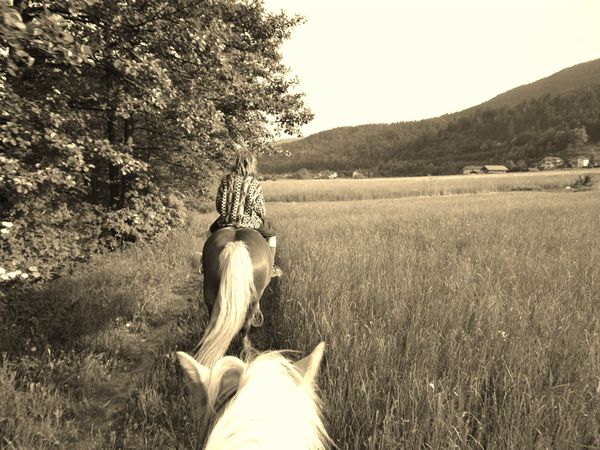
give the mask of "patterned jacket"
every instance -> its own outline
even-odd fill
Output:
[[[262,188],[257,180],[250,176],[237,175],[232,173],[223,177],[217,192],[216,201],[216,209],[220,216],[217,220],[218,226],[229,226],[233,225],[245,228],[257,229],[261,227],[266,216],[265,202]]]

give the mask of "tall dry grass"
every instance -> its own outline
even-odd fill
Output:
[[[288,348],[308,352],[322,339],[328,344],[319,382],[330,432],[341,449],[452,448],[591,448],[600,442],[600,296],[599,191],[563,192],[523,192],[363,201],[269,204],[269,212],[278,230],[280,259],[285,274],[262,301],[267,323],[252,336],[259,348]],[[8,309],[16,325],[0,324],[0,346],[5,355],[0,370],[0,448],[196,448],[201,438],[194,430],[185,392],[172,352],[193,349],[207,320],[204,307],[198,305],[200,282],[188,271],[189,256],[201,245],[202,236],[214,215],[203,215],[159,246],[135,249],[99,259],[87,270],[53,284]],[[124,406],[109,423],[102,419],[106,409],[120,400]]]
[[[78,273],[25,293],[7,305],[0,319],[0,348],[3,358],[0,362],[0,448],[34,449],[79,448],[176,448],[188,438],[190,425],[184,392],[177,376],[175,360],[169,356],[175,348],[188,349],[197,343],[207,314],[199,306],[201,284],[190,270],[189,261],[194,251],[200,249],[208,222],[193,215],[186,229],[175,232],[158,246],[141,245],[122,252],[96,258]],[[129,406],[112,418],[110,411],[116,404],[121,410],[124,404]],[[164,328],[159,335],[152,334],[158,327]],[[174,421],[180,428],[173,428]]]
[[[284,337],[280,346],[308,350],[321,339],[328,343],[327,359],[321,383],[332,435],[341,448],[568,448],[594,446],[600,442],[600,241],[597,236],[600,220],[597,210],[599,192],[579,193],[520,193],[440,198],[423,198],[362,202],[279,205],[271,209],[279,227],[284,276],[281,283],[282,313],[275,331]]]
[[[600,169],[570,169],[551,171],[482,175],[461,175],[426,177],[383,178],[363,179],[334,179],[296,180],[286,179],[263,182],[263,187],[267,200],[273,202],[343,201],[422,196],[438,196],[490,192],[531,191],[539,191],[551,189],[562,189],[573,182],[578,176],[587,175],[598,177]]]

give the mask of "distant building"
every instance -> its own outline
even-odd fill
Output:
[[[563,159],[558,157],[552,156],[547,156],[538,163],[539,168],[548,170],[549,169],[555,169],[564,167],[565,163]]]
[[[463,166],[462,173],[466,175],[471,174],[479,174],[483,173],[483,166],[469,165],[464,167]]]
[[[570,161],[570,166],[575,168],[585,168],[590,167],[590,160],[588,157],[580,156],[576,158],[575,158]]]
[[[485,174],[502,174],[507,173],[509,169],[505,166],[501,165],[484,165],[482,169]]]

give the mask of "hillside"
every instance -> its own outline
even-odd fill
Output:
[[[280,147],[293,156],[275,155],[262,158],[260,163],[263,173],[293,172],[303,168],[315,171],[328,169],[338,171],[358,169],[366,169],[377,175],[398,175],[445,174],[455,173],[465,164],[498,163],[510,163],[531,164],[550,153],[568,157],[586,142],[591,149],[600,139],[600,119],[597,114],[600,109],[600,59],[568,68],[535,82],[515,88],[477,106],[459,112],[421,121],[341,127],[321,132],[296,141],[280,143]],[[582,142],[576,137],[584,128],[586,136]]]
[[[505,106],[515,106],[524,101],[542,97],[547,94],[556,95],[567,94],[589,86],[594,86],[600,84],[600,59],[579,64],[562,70],[552,75],[529,84],[523,85],[508,91],[495,97],[490,100],[470,109],[465,110],[465,112],[478,108],[495,108]]]
[[[350,170],[357,167],[364,167],[366,161],[382,160],[386,154],[413,141],[415,136],[435,132],[447,123],[444,118],[430,119],[414,122],[404,122],[392,124],[376,124],[337,128],[314,134],[303,139],[291,142],[283,142],[279,144],[282,149],[290,153],[291,157],[283,155],[277,155],[265,157],[260,161],[261,170],[267,173],[293,171],[303,167],[312,170],[319,170],[330,168],[337,170],[345,169]]]

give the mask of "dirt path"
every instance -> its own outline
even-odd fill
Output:
[[[168,339],[173,330],[173,326],[182,315],[189,311],[191,301],[197,301],[197,286],[186,287],[185,291],[194,289],[194,292],[175,292],[168,300],[170,308],[159,322],[155,322],[148,329],[134,335],[137,354],[134,360],[119,363],[107,382],[94,386],[93,390],[86,395],[81,415],[78,416],[82,440],[76,443],[72,448],[79,449],[88,449],[103,448],[107,441],[115,440],[118,429],[117,423],[126,412],[130,397],[130,393],[136,382],[148,372],[156,360],[156,352]]]
[[[84,450],[111,447],[119,448],[119,435],[128,407],[131,407],[131,392],[156,362],[157,352],[163,352],[165,343],[168,342],[179,319],[193,307],[192,303],[198,302],[201,289],[201,281],[198,282],[186,282],[183,287],[173,293],[167,300],[169,309],[158,322],[154,322],[142,332],[128,333],[128,339],[132,339],[136,350],[135,357],[126,361],[119,361],[107,380],[92,387],[85,395],[84,403],[77,418],[82,439],[71,447]],[[279,317],[279,292],[278,281],[274,280],[266,291],[261,301],[265,322],[261,328],[251,330],[252,345],[259,350],[278,348],[282,333],[278,331],[277,317]]]

